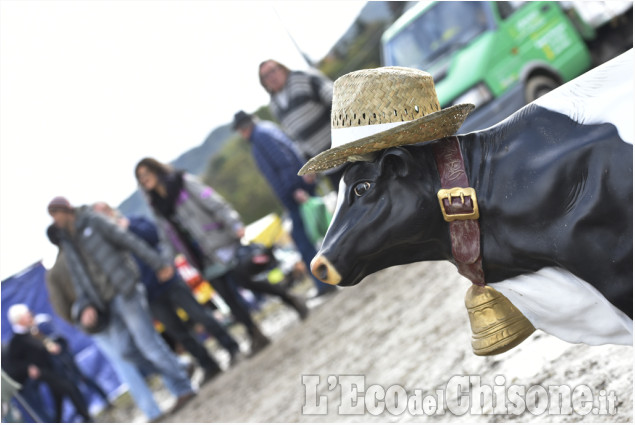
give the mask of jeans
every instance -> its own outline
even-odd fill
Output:
[[[145,362],[150,364],[155,371],[161,374],[167,387],[174,395],[178,397],[193,391],[191,384],[186,372],[160,335],[156,331],[149,310],[145,289],[142,284],[138,284],[133,293],[127,296],[118,293],[110,303],[110,322],[107,327],[102,333],[108,334],[114,345],[124,357],[139,365]]]
[[[136,404],[139,408],[149,420],[153,420],[160,416],[162,412],[155,400],[152,393],[138,367],[130,361],[123,358],[111,339],[109,334],[103,333],[93,335],[93,338],[100,349],[105,356],[110,362],[121,381],[128,385],[129,392]]]
[[[317,252],[314,246],[309,239],[306,233],[300,212],[299,207],[295,205],[291,207],[287,207],[287,211],[292,221],[292,227],[291,236],[300,254],[319,293],[327,292],[334,290],[334,287],[319,280],[310,272],[310,265]]]
[[[225,329],[217,321],[208,309],[200,304],[194,297],[190,289],[184,282],[177,280],[163,293],[150,301],[150,309],[154,317],[165,325],[165,332],[175,340],[181,343],[186,350],[196,358],[200,366],[207,370],[221,370],[216,362],[209,354],[204,345],[200,343],[176,313],[176,309],[180,307],[185,311],[193,322],[202,324],[209,333],[232,355],[236,354],[239,350],[239,345]]]

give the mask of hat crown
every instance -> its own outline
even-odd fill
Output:
[[[427,72],[411,68],[397,67],[384,67],[375,69],[368,69],[352,72],[341,77],[335,81],[331,118],[332,129],[369,125],[405,122],[414,120],[441,110],[437,96],[432,76]]]
[[[360,161],[367,160],[366,153],[374,152],[391,147],[428,142],[450,136],[458,130],[470,112],[474,109],[474,105],[466,103],[457,104],[441,109],[437,96],[432,76],[427,72],[411,68],[397,67],[384,67],[351,72],[337,79],[334,84],[331,120],[331,148],[310,159],[299,171],[299,175],[326,170],[340,165],[348,161]]]

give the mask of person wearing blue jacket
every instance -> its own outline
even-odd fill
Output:
[[[170,280],[164,282],[160,282],[151,268],[138,257],[134,256],[141,274],[140,278],[146,289],[149,305],[153,317],[164,325],[166,334],[185,348],[197,361],[204,371],[202,384],[206,382],[222,371],[220,367],[207,350],[181,319],[175,311],[179,308],[183,309],[194,322],[201,323],[205,328],[228,352],[230,356],[230,363],[234,363],[240,351],[238,344],[226,330],[222,327],[208,310],[196,300],[188,286],[176,272]],[[122,216],[105,202],[98,202],[93,205],[94,210],[107,216],[116,221],[118,225],[126,229],[146,242],[155,250],[159,251],[159,237],[156,225],[150,220],[142,216]]]
[[[315,182],[296,175],[305,162],[300,153],[286,134],[272,122],[259,120],[243,111],[238,111],[234,117],[233,128],[246,140],[250,142],[254,159],[258,167],[291,218],[292,224],[291,236],[308,270],[310,270],[310,264],[317,252],[313,244],[307,235],[300,211],[300,202],[308,195],[315,196]],[[335,287],[324,283],[312,276],[318,296],[335,291]]]

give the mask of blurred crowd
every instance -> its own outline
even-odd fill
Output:
[[[262,120],[243,111],[236,111],[232,128],[249,142],[255,163],[283,206],[285,217],[291,223],[290,242],[304,266],[278,280],[270,277],[278,262],[274,248],[245,241],[245,226],[238,212],[217,192],[194,175],[149,157],[140,159],[133,173],[153,216],[126,215],[97,198],[91,205],[75,205],[63,196],[54,197],[46,207],[53,223],[45,230],[49,241],[59,249],[55,263],[46,273],[46,285],[52,310],[62,319],[92,338],[149,422],[157,422],[180,409],[197,396],[198,389],[227,369],[265,349],[275,349],[275,344],[263,330],[256,314],[266,296],[278,299],[303,321],[309,316],[308,297],[324,297],[338,290],[307,273],[331,216],[316,188],[323,178],[321,186],[336,191],[341,172],[338,168],[323,176],[296,174],[308,159],[330,147],[332,82],[316,70],[291,70],[273,59],[259,64],[259,80],[270,96],[269,108],[279,124]],[[103,399],[104,410],[115,408],[103,388],[81,370],[67,341],[54,326],[50,316],[21,303],[9,306],[7,317],[14,335],[2,348],[3,420],[9,418],[5,399],[20,393],[34,419],[46,422],[63,422],[63,400],[71,402],[78,418],[85,422],[95,421],[88,408],[87,392],[94,391]],[[170,409],[162,409],[147,379],[157,375],[175,399]],[[191,276],[196,284],[205,283],[214,295],[202,301],[195,296]],[[39,396],[43,386],[52,395],[53,412],[46,409]],[[312,289],[300,292],[298,281],[310,280]],[[216,356],[220,353],[230,360],[223,365]]]

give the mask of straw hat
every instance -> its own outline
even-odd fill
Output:
[[[341,77],[335,81],[331,116],[331,127],[332,147],[310,159],[299,171],[299,175],[327,170],[347,162],[360,160],[360,155],[393,147],[436,140],[454,134],[474,108],[473,104],[458,104],[441,110],[431,75],[425,71],[401,67],[382,67],[352,72]]]

